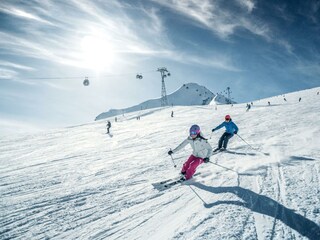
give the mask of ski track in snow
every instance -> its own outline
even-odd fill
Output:
[[[101,121],[63,129],[57,129],[42,133],[12,136],[0,139],[0,239],[186,239],[320,239],[320,192],[320,153],[319,128],[320,96],[315,94],[320,88],[286,94],[287,103],[280,96],[254,102],[252,109],[246,113],[244,104],[218,106],[217,110],[212,106],[174,107],[175,118],[169,117],[173,108],[168,108],[146,111],[140,121],[135,120],[135,113],[130,113],[126,120],[113,124],[111,129],[112,139],[105,134],[105,122]],[[230,114],[240,129],[239,133],[257,152],[235,135],[229,142],[229,153],[219,153],[211,157],[212,164],[202,164],[196,171],[202,173],[191,180],[161,192],[152,187],[152,183],[176,176],[190,153],[190,147],[174,155],[175,169],[167,151],[186,139],[190,125],[198,123],[208,138],[212,128],[220,124],[225,114]],[[209,141],[215,148],[223,129],[211,135]],[[267,106],[269,100],[273,105]],[[297,103],[300,96],[302,101]]]

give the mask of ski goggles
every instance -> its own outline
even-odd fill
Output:
[[[190,135],[198,135],[198,132],[196,131],[192,131],[191,130]]]

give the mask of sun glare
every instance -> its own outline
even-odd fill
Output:
[[[100,71],[104,69],[111,65],[114,58],[113,51],[112,47],[107,43],[109,42],[105,41],[101,38],[96,37],[92,36],[87,36],[82,39],[81,45],[83,58],[83,63],[88,67],[97,71]]]

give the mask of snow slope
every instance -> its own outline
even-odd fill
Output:
[[[186,239],[320,239],[320,152],[319,145],[320,95],[316,94],[320,88],[286,94],[286,103],[282,96],[256,101],[249,112],[245,112],[245,104],[218,106],[216,111],[214,106],[174,106],[175,118],[170,118],[171,108],[160,108],[152,110],[138,121],[134,119],[134,113],[126,120],[112,124],[113,138],[105,134],[105,121],[99,121],[69,128],[42,133],[0,139],[0,239]],[[221,123],[225,114],[230,114],[240,129],[239,135],[257,151],[251,148],[236,135],[230,140],[229,149],[233,153],[220,153],[211,157],[212,163],[200,165],[197,172],[202,173],[183,185],[160,192],[152,187],[152,183],[177,175],[184,161],[190,153],[190,147],[174,155],[177,166],[176,170],[166,152],[185,139],[191,124],[198,123],[208,138],[211,129]],[[209,142],[215,146],[223,130],[213,133]]]
[[[221,95],[216,95],[206,88],[195,83],[187,83],[189,84],[184,84],[181,88],[171,94],[167,95],[168,102],[169,106],[180,106],[203,105],[207,105],[213,102],[219,104],[225,104],[229,100]],[[97,116],[95,120],[99,120],[114,116],[121,115],[118,118],[125,113],[129,113],[137,111],[142,111],[148,109],[156,108],[161,107],[161,99],[153,99],[144,102],[138,105],[124,109],[111,109],[107,112],[102,113]]]

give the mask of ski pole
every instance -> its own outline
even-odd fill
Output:
[[[171,158],[175,168],[176,168],[176,163],[175,165],[174,160],[172,156],[170,155]]]
[[[215,165],[220,166],[220,167],[233,172],[237,174],[237,183],[239,187],[240,185],[240,174],[236,171],[232,169],[221,165],[216,163],[214,163],[210,161],[209,162]]]
[[[269,154],[270,153],[265,153],[261,151],[258,149],[254,148],[243,139],[240,135],[236,134],[239,138],[243,141],[252,149],[263,154],[268,156]]]
[[[257,149],[254,148],[243,139],[240,135],[236,134],[239,138],[243,141],[250,147],[255,150]]]
[[[170,156],[175,168],[176,168],[176,165],[172,156],[171,154]],[[170,150],[171,152],[171,149]]]
[[[211,163],[225,169],[236,173],[238,174],[238,172],[232,169],[221,165],[213,162],[212,161],[208,161]]]

